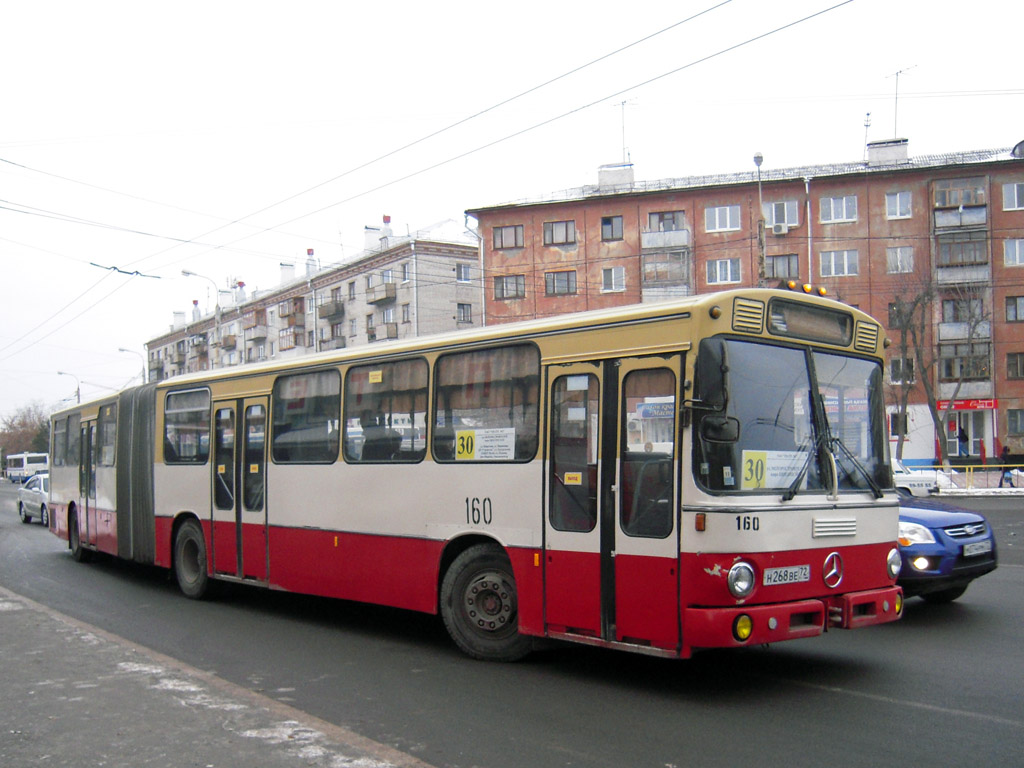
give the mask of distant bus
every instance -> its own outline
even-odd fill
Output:
[[[24,483],[36,474],[48,472],[49,468],[49,454],[26,452],[6,456],[5,476],[12,482]]]
[[[186,596],[200,598],[214,579],[440,614],[455,643],[471,657],[510,661],[526,653],[538,637],[684,659],[699,649],[758,645],[894,621],[903,611],[896,542],[898,507],[890,466],[884,406],[883,328],[853,306],[801,293],[753,288],[344,349],[302,358],[173,377],[68,409],[52,416],[51,528],[81,561],[98,551],[171,569]]]

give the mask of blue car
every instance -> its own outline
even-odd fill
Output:
[[[947,603],[957,599],[965,592],[971,581],[997,568],[996,541],[987,520],[980,514],[932,499],[916,497],[901,491],[898,543],[902,559],[902,568],[898,581],[906,597],[919,596],[929,603]]]

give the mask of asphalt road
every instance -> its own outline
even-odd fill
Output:
[[[186,601],[165,572],[105,559],[85,565],[73,562],[64,544],[41,527],[19,522],[9,487],[0,485],[0,584],[35,601],[319,718],[410,754],[434,766],[508,768],[527,766],[767,766],[992,765],[1021,765],[1024,719],[1020,693],[1024,679],[1024,499],[972,500],[965,504],[982,509],[996,528],[1001,568],[976,582],[957,603],[932,607],[915,598],[908,602],[904,619],[895,624],[743,651],[705,653],[681,663],[575,646],[550,647],[512,665],[479,663],[462,656],[449,641],[438,618],[406,612],[237,587],[221,589],[213,601]]]

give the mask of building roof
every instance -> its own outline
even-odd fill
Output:
[[[777,169],[761,169],[760,178],[762,182],[798,181],[852,175],[899,172],[946,167],[957,167],[998,162],[1009,162],[1019,160],[1011,148],[965,151],[928,155],[882,163],[865,161],[811,165]],[[612,185],[590,185],[558,191],[535,199],[525,199],[471,209],[466,212],[472,214],[482,211],[566,202],[594,198],[708,188],[756,183],[758,175],[756,171],[677,177]]]

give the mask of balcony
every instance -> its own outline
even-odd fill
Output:
[[[951,285],[975,283],[987,283],[990,279],[991,273],[989,264],[974,264],[972,265],[938,266],[936,270],[936,282],[940,285]]]
[[[339,300],[326,302],[320,305],[317,309],[317,316],[321,319],[329,319],[333,320],[343,318],[345,311],[344,302]]]
[[[236,349],[237,339],[236,335],[223,335],[220,341],[220,345],[222,349]]]
[[[244,335],[247,342],[254,342],[263,341],[267,338],[268,330],[266,325],[257,325],[249,328],[245,331]]]
[[[346,339],[343,337],[337,337],[322,340],[320,348],[323,351],[338,350],[346,348]]]
[[[943,322],[938,324],[939,341],[983,341],[991,338],[991,323],[987,321],[978,321],[972,324],[968,322]],[[970,333],[973,324],[973,334]]]
[[[379,341],[389,340],[398,338],[398,323],[384,323],[367,330],[367,334],[368,340],[372,342]]]
[[[945,229],[963,227],[984,226],[987,222],[987,206],[962,206],[958,208],[938,209],[934,211],[935,229]]]
[[[641,232],[641,246],[643,250],[671,250],[689,247],[691,242],[691,235],[689,229],[677,229],[679,230]]]
[[[289,328],[305,328],[305,313],[296,313],[286,316],[287,326]]]
[[[384,284],[372,287],[367,289],[366,298],[367,303],[372,304],[376,304],[395,301],[397,296],[397,287],[395,283],[384,283]]]

